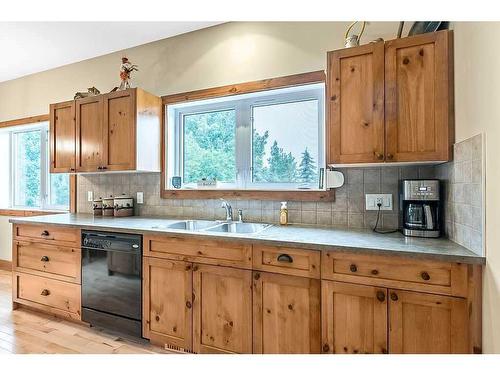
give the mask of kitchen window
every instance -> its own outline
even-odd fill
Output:
[[[251,93],[166,105],[166,185],[170,189],[278,190],[322,190],[322,177],[325,164],[324,83],[314,83]]]
[[[0,132],[0,142],[3,147],[1,151],[2,155],[2,163],[0,170],[9,171],[10,180],[1,182],[3,192],[8,194],[8,199],[2,199],[2,206],[16,209],[69,210],[70,193],[68,174],[49,174],[48,122],[32,125],[25,125]]]

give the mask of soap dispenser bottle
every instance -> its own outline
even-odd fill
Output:
[[[281,202],[281,205],[279,219],[280,225],[287,225],[288,223],[288,213],[287,202]]]

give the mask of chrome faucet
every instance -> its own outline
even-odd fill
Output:
[[[226,221],[232,221],[233,219],[233,214],[231,205],[225,200],[221,198],[222,203],[221,207],[225,209],[226,211]]]

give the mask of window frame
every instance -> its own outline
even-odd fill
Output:
[[[257,199],[284,199],[293,200],[330,201],[334,199],[334,190],[309,189],[305,190],[290,190],[278,183],[266,183],[266,189],[262,189],[259,183],[253,183],[251,169],[250,173],[251,189],[246,186],[242,188],[229,186],[215,189],[171,189],[167,180],[168,166],[172,167],[171,150],[167,150],[169,132],[168,125],[169,121],[175,121],[178,125],[180,122],[179,117],[169,118],[167,107],[171,105],[206,99],[212,99],[248,93],[319,83],[325,84],[325,71],[312,72],[245,83],[165,96],[163,98],[162,149],[162,163],[161,194],[162,198],[184,198],[188,199],[230,197]],[[328,144],[328,132],[326,128],[326,86],[325,88],[325,96],[321,96],[322,104],[325,111],[320,111],[319,115],[322,119],[321,123],[323,128],[319,127],[320,136],[319,141],[320,147],[318,165],[326,167]],[[249,163],[253,162],[251,139],[253,126],[251,123],[248,128],[250,133],[248,147],[250,154]],[[264,105],[285,103],[287,101],[267,101],[260,98],[259,104]],[[210,103],[203,105],[206,113],[208,109],[221,108],[221,103],[214,104]],[[176,152],[180,151],[180,137],[177,137]],[[222,103],[228,108],[230,107],[231,99]],[[290,102],[303,101],[294,99]],[[237,169],[241,168],[237,161]],[[178,133],[179,125],[175,126]],[[274,189],[268,188],[272,184]]]
[[[67,206],[63,206],[50,204],[50,152],[49,148],[50,134],[49,115],[40,115],[31,117],[0,122],[0,129],[7,131],[9,134],[9,175],[10,179],[9,184],[9,207],[0,210],[0,214],[6,213],[10,216],[15,215],[30,216],[38,212],[42,213],[55,212],[76,212],[76,175],[69,175],[69,200]],[[15,205],[15,173],[14,169],[15,159],[14,135],[17,134],[36,130],[40,131],[41,143],[41,153],[40,157],[41,169],[40,173],[41,193],[41,197],[40,206],[35,207],[19,205]]]

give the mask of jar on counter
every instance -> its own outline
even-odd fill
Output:
[[[99,199],[95,199],[93,202],[93,215],[96,216],[102,216],[103,214],[103,208],[102,197],[99,197]]]
[[[103,198],[102,201],[102,215],[105,216],[113,216],[114,214],[114,200],[113,196],[108,196],[110,197]]]
[[[114,216],[121,217],[133,216],[134,214],[134,201],[132,197],[125,194],[120,195],[114,198]]]

